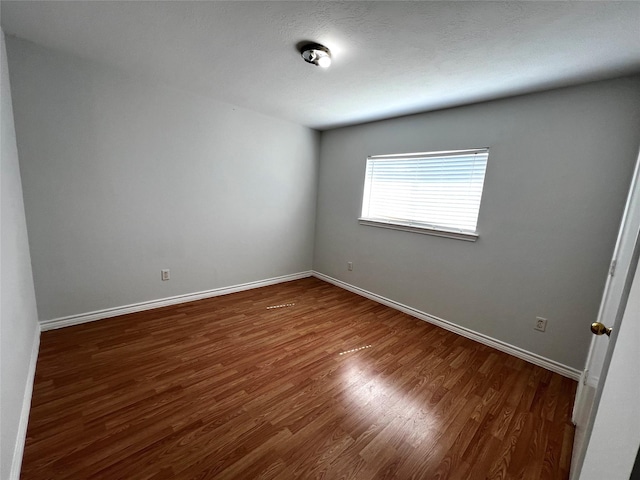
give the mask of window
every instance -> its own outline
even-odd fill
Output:
[[[412,231],[473,241],[477,239],[477,222],[488,156],[488,148],[481,149],[372,156],[367,158],[362,210],[360,224]]]

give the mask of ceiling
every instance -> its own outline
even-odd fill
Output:
[[[449,1],[425,2],[343,2],[271,1],[191,2],[55,1],[33,2],[1,0],[1,22],[4,32],[56,49],[135,73],[155,81],[320,130],[385,118],[455,106],[556,87],[640,72],[640,2],[518,2]],[[332,50],[334,63],[327,71],[303,62],[295,45],[305,40],[320,42]]]

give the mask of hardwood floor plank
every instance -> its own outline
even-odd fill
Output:
[[[22,471],[22,479],[189,479],[193,478],[286,479],[445,479],[568,478],[573,431],[570,421],[575,382],[316,279],[310,278],[42,333]]]

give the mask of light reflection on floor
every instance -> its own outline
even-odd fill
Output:
[[[375,370],[375,359],[355,353],[364,347],[360,347],[342,353],[354,352],[353,355],[345,355],[340,359],[343,364],[341,371],[342,384],[348,386],[343,390],[344,396],[340,400],[347,411],[357,411],[356,417],[379,426],[379,431],[386,430],[386,436],[390,430],[398,432],[398,438],[404,437],[404,441],[414,447],[436,439],[441,416],[425,401],[432,396],[420,386],[413,388],[414,382],[408,384],[397,378],[385,379],[381,373]],[[366,348],[372,348],[369,344]]]
[[[356,348],[355,348],[345,351],[339,353],[340,356],[350,353],[356,352],[364,349],[371,348],[372,345],[368,345]]]

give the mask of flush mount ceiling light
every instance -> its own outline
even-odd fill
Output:
[[[311,43],[303,46],[300,51],[302,56],[305,61],[314,65],[319,66],[323,68],[328,68],[331,64],[331,55],[330,50],[326,47],[322,45],[315,43]]]

